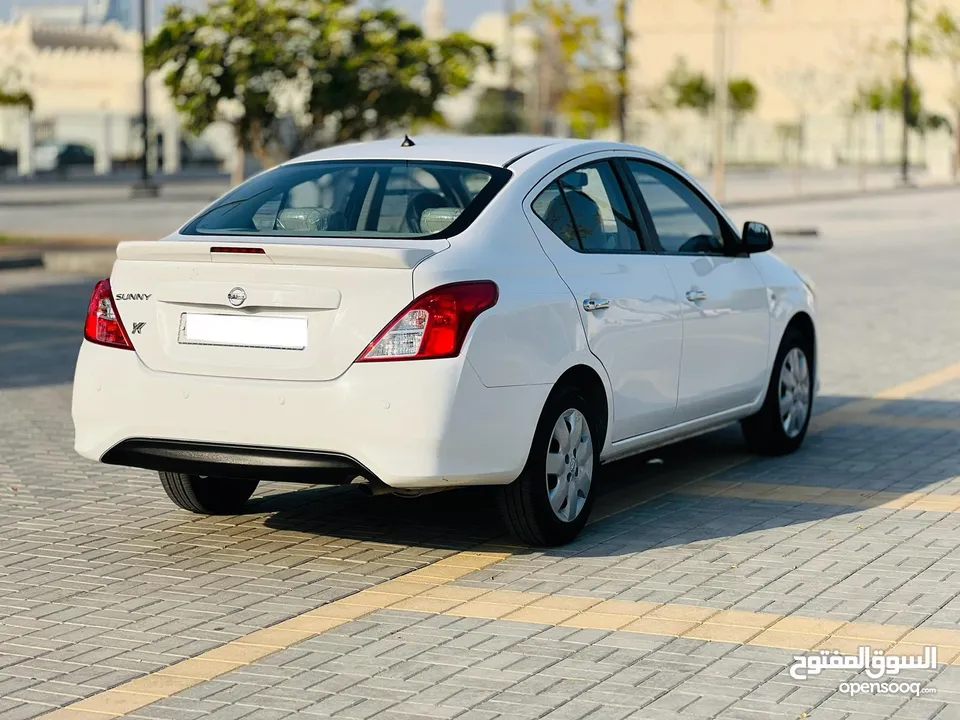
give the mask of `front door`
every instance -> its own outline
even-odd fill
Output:
[[[541,244],[577,301],[590,349],[605,367],[613,388],[612,439],[616,441],[668,427],[675,419],[682,341],[682,325],[680,304],[661,257],[644,248],[638,218],[626,200],[625,179],[610,161],[602,160],[563,171],[536,194],[534,202],[525,209]]]
[[[690,421],[753,403],[767,385],[767,362],[770,337],[769,301],[765,283],[750,257],[733,255],[725,251],[734,231],[689,184],[668,169],[656,164],[638,160],[629,160],[626,164],[638,188],[668,272],[683,309],[683,346],[676,422]]]

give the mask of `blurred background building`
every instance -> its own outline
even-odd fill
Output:
[[[775,0],[766,7],[758,0],[729,0],[721,35],[716,0],[631,0],[625,22],[630,38],[626,78],[626,139],[672,155],[698,173],[707,173],[713,162],[718,37],[723,39],[727,74],[738,90],[727,124],[726,160],[732,167],[881,167],[899,162],[901,115],[894,106],[870,101],[868,89],[883,84],[894,86],[901,74],[902,58],[890,45],[903,41],[905,0]],[[69,4],[13,6],[7,22],[0,23],[0,85],[28,93],[33,107],[0,105],[0,154],[46,143],[76,143],[92,152],[91,171],[108,172],[134,162],[143,152],[140,118],[141,45],[132,0],[90,0]],[[573,112],[564,99],[570,75],[570,55],[563,51],[559,29],[524,21],[513,14],[527,9],[530,0],[488,0],[467,11],[465,0],[378,0],[381,7],[395,6],[417,14],[428,38],[443,38],[453,27],[495,47],[498,61],[481,68],[471,89],[439,104],[447,123],[434,131],[489,132],[501,104],[516,116],[517,130],[619,138],[616,121],[591,121],[591,102],[597,119],[610,114],[617,95],[616,79],[620,33],[614,10],[620,0],[599,0],[593,5],[573,2],[578,13],[597,12],[603,37],[593,59],[606,73]],[[214,125],[200,138],[186,138],[160,77],[152,76],[148,85],[153,131],[148,150],[152,168],[169,172],[193,165],[228,170],[236,156],[229,126]],[[915,70],[925,112],[958,124],[960,89],[948,63],[918,57]],[[957,162],[950,124],[912,129],[911,162],[939,175],[949,175]],[[6,173],[30,174],[39,168],[28,152],[13,167],[7,160]],[[940,0],[940,4],[960,16],[960,0]],[[0,155],[0,177],[6,171]]]

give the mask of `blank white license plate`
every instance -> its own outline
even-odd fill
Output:
[[[178,340],[180,344],[226,346],[294,350],[303,350],[307,347],[308,335],[308,322],[306,318],[246,316],[185,313],[181,315]]]

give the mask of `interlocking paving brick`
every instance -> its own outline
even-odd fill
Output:
[[[818,279],[823,310],[824,409],[852,400],[872,415],[868,424],[837,424],[813,436],[796,456],[744,462],[735,430],[655,453],[665,464],[647,465],[650,456],[618,464],[604,475],[597,517],[607,514],[619,494],[636,507],[592,526],[570,548],[520,553],[490,568],[461,556],[419,575],[455,583],[419,594],[398,576],[443,560],[498,533],[487,493],[430,497],[418,502],[362,499],[342,490],[263,484],[247,516],[196,518],[171,508],[151,474],[87,463],[73,454],[69,386],[90,280],[20,272],[0,274],[0,317],[34,322],[0,327],[0,717],[15,720],[118,686],[234,640],[254,646],[258,631],[379,584],[378,593],[411,593],[411,605],[346,622],[329,632],[136,711],[137,718],[280,718],[294,711],[305,717],[426,717],[430,707],[469,720],[508,717],[670,718],[680,704],[686,717],[781,717],[784,709],[818,718],[947,717],[960,706],[960,679],[952,666],[930,680],[939,694],[918,698],[838,697],[839,677],[811,679],[801,687],[785,673],[791,650],[671,637],[690,628],[660,624],[663,637],[613,629],[624,606],[596,607],[602,601],[678,605],[716,614],[709,625],[739,628],[745,613],[950,631],[960,624],[960,518],[949,498],[960,497],[960,451],[952,424],[960,418],[960,380],[906,394],[913,379],[960,360],[960,339],[947,331],[960,298],[950,273],[954,238],[924,232],[922,256],[877,228],[803,250],[781,250]],[[423,615],[451,602],[478,602],[488,590],[566,595],[543,600],[541,621],[563,622],[561,613],[594,609],[594,628],[532,625],[529,606],[508,620]],[[695,457],[730,466],[710,481],[785,487],[785,501],[662,495],[695,471]],[[879,324],[871,303],[849,303],[849,287],[874,288],[878,276],[899,299]],[[827,488],[833,502],[897,495],[895,506],[862,508],[804,503],[808,487]],[[261,643],[290,643],[299,636],[291,630],[259,636]],[[792,688],[779,705],[758,691],[779,684]],[[902,386],[884,405],[862,400],[892,385]],[[634,622],[698,623],[646,614]],[[877,214],[898,212],[892,199]],[[623,706],[591,699],[627,698]],[[876,635],[873,644],[904,640]]]

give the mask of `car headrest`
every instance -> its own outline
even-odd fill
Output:
[[[420,227],[423,234],[433,234],[441,232],[446,229],[462,214],[463,210],[455,207],[442,207],[440,208],[433,208],[424,210],[420,217]]]
[[[277,229],[287,230],[293,232],[333,231],[342,229],[342,216],[335,211],[323,208],[285,208],[278,213],[276,224]]]

